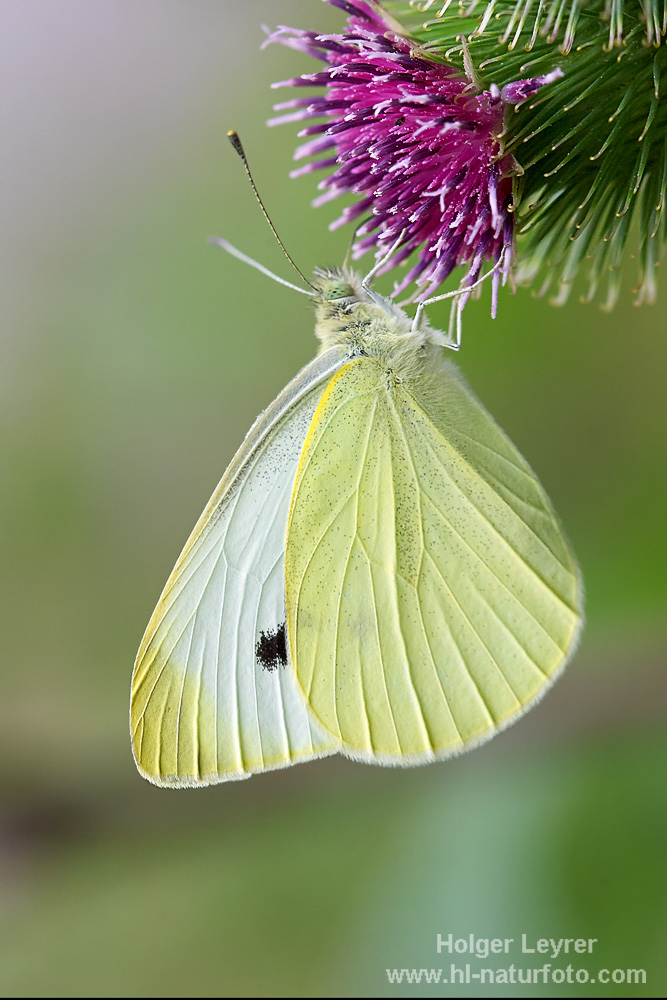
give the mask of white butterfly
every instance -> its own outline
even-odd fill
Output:
[[[224,475],[179,558],[150,621],[137,655],[132,684],[131,726],[134,755],[140,772],[153,783],[172,787],[206,785],[339,752],[373,764],[416,764],[444,758],[484,741],[520,716],[547,690],[574,650],[582,623],[582,588],[576,563],[550,503],[532,470],[443,355],[443,346],[457,346],[450,336],[431,329],[420,308],[415,319],[345,269],[316,273],[313,283],[321,350],[257,420]]]

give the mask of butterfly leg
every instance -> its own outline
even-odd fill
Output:
[[[461,284],[458,289],[436,296],[431,297],[419,302],[412,324],[412,334],[420,329],[423,319],[425,307],[447,299],[453,299],[447,340],[442,342],[442,346],[458,351],[461,345],[461,318],[463,307],[470,293],[479,287],[500,268],[502,261],[498,261],[491,269],[471,284]],[[456,338],[453,337],[454,326],[456,329]]]
[[[374,292],[370,285],[371,281],[393,255],[400,245],[405,235],[406,230],[403,229],[386,254],[378,259],[362,281],[362,287],[366,292],[378,305],[382,306],[384,301],[383,297]]]

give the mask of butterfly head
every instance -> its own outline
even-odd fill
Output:
[[[314,289],[314,300],[318,308],[336,310],[353,306],[365,297],[360,276],[344,268],[332,268],[330,269],[316,269],[312,282]]]
[[[326,348],[336,344],[356,344],[365,339],[371,331],[381,328],[384,333],[395,334],[407,331],[411,322],[406,313],[392,302],[369,287],[357,273],[344,268],[316,269],[312,282],[314,289],[313,298],[316,310],[316,333]]]

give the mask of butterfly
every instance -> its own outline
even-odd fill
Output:
[[[532,469],[473,393],[442,347],[455,346],[450,336],[433,329],[420,308],[414,318],[345,268],[316,272],[312,284],[320,351],[255,422],[212,496],[169,577],[139,648],[132,681],[131,726],[134,757],[141,774],[155,784],[174,787],[207,785],[338,753],[362,762],[384,765],[415,765],[447,758],[481,743],[520,717],[547,691],[574,651],[582,625],[582,584],[576,561],[550,502]]]

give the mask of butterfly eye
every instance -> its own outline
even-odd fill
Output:
[[[332,279],[327,287],[323,291],[323,298],[327,301],[337,301],[343,299],[350,299],[354,298],[354,290],[348,282],[342,279]]]

